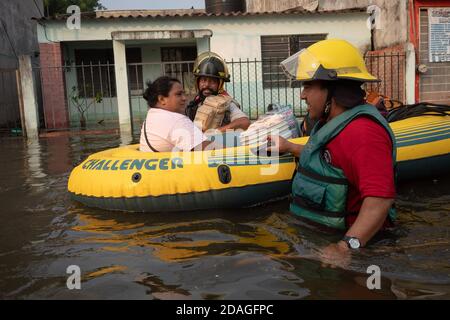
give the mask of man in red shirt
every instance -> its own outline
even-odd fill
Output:
[[[342,240],[323,249],[321,256],[323,261],[339,264],[339,259],[347,262],[349,251],[366,245],[369,240],[384,226],[388,226],[396,214],[392,208],[395,196],[395,140],[388,124],[375,108],[364,103],[364,92],[360,86],[365,82],[378,80],[368,73],[363,60],[357,49],[344,40],[323,40],[289,58],[282,63],[285,73],[293,79],[302,82],[303,88],[301,98],[305,100],[308,106],[309,117],[317,122],[306,145],[297,145],[277,136],[269,137],[272,152],[289,152],[300,158],[299,166],[293,182],[293,201],[291,211],[303,218],[334,228],[345,230],[345,235]]]
[[[325,158],[331,165],[342,169],[349,182],[349,187],[347,199],[347,212],[352,213],[358,213],[365,198],[370,197],[395,198],[395,192],[394,173],[392,167],[392,142],[386,130],[368,117],[361,117],[354,120],[337,136],[327,146],[325,152],[330,158]],[[346,217],[346,223],[349,228],[355,221],[358,214],[351,214]],[[390,225],[388,218],[384,226]]]

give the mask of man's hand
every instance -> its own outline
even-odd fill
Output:
[[[363,203],[357,218],[355,222],[349,230],[347,231],[346,236],[356,237],[360,241],[361,246],[365,246],[370,239],[380,230],[387,216],[388,212],[394,201],[393,199],[370,197],[366,197],[363,201]],[[351,249],[349,249],[347,243],[343,241],[340,241],[336,244],[331,244],[320,250],[319,255],[320,261],[326,266],[346,268],[348,267],[351,261]]]
[[[226,132],[228,130],[234,130],[239,129],[246,130],[250,125],[250,120],[246,117],[241,117],[243,118],[239,118],[226,125],[219,128],[217,129],[222,132]]]
[[[329,245],[324,248],[320,249],[319,254],[319,258],[322,263],[322,266],[326,267],[327,266],[331,266],[332,268],[339,267],[345,269],[350,265],[351,259],[351,252],[347,245],[344,241],[339,241],[337,244],[333,243]]]

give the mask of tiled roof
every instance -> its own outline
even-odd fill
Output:
[[[179,17],[230,17],[251,16],[274,15],[294,15],[296,14],[303,15],[326,14],[341,13],[366,12],[366,8],[359,8],[338,10],[320,11],[308,11],[303,9],[299,9],[292,9],[283,11],[265,12],[238,12],[216,13],[208,13],[203,9],[179,9],[157,10],[109,10],[81,13],[82,18],[95,19],[139,18],[156,18]],[[48,18],[44,18],[41,20],[65,20],[69,15],[59,15],[55,17]]]

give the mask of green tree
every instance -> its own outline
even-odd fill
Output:
[[[71,5],[79,5],[81,12],[88,12],[90,11],[106,9],[100,2],[100,0],[44,0],[44,4],[45,16],[49,17],[50,16],[54,16],[58,14],[67,14],[67,8]]]
[[[94,97],[93,97],[89,99],[93,99],[89,102],[87,97],[80,94],[76,86],[73,86],[71,92],[69,96],[70,100],[77,109],[80,115],[80,126],[82,129],[86,128],[86,113],[90,107],[94,104],[100,103],[103,101],[103,97],[101,93],[97,92]]]

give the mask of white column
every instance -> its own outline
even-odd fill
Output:
[[[21,88],[22,94],[22,98],[24,110],[24,117],[25,129],[27,136],[27,138],[32,139],[38,138],[39,121],[38,112],[38,107],[35,94],[35,88],[33,78],[33,73],[32,69],[30,56],[26,55],[20,55],[19,58],[19,67]]]
[[[412,104],[416,103],[415,98],[415,88],[416,68],[416,64],[415,49],[413,43],[406,43],[406,65],[405,78],[405,82],[406,104]]]
[[[114,58],[115,74],[117,95],[118,109],[119,120],[120,130],[126,132],[131,132],[132,128],[131,123],[131,119],[130,104],[128,84],[127,69],[126,60],[125,43],[121,41],[113,40],[113,48]]]
[[[197,49],[197,53],[200,54],[204,52],[210,51],[210,37],[208,36],[204,36],[206,37],[198,38],[196,39]]]

